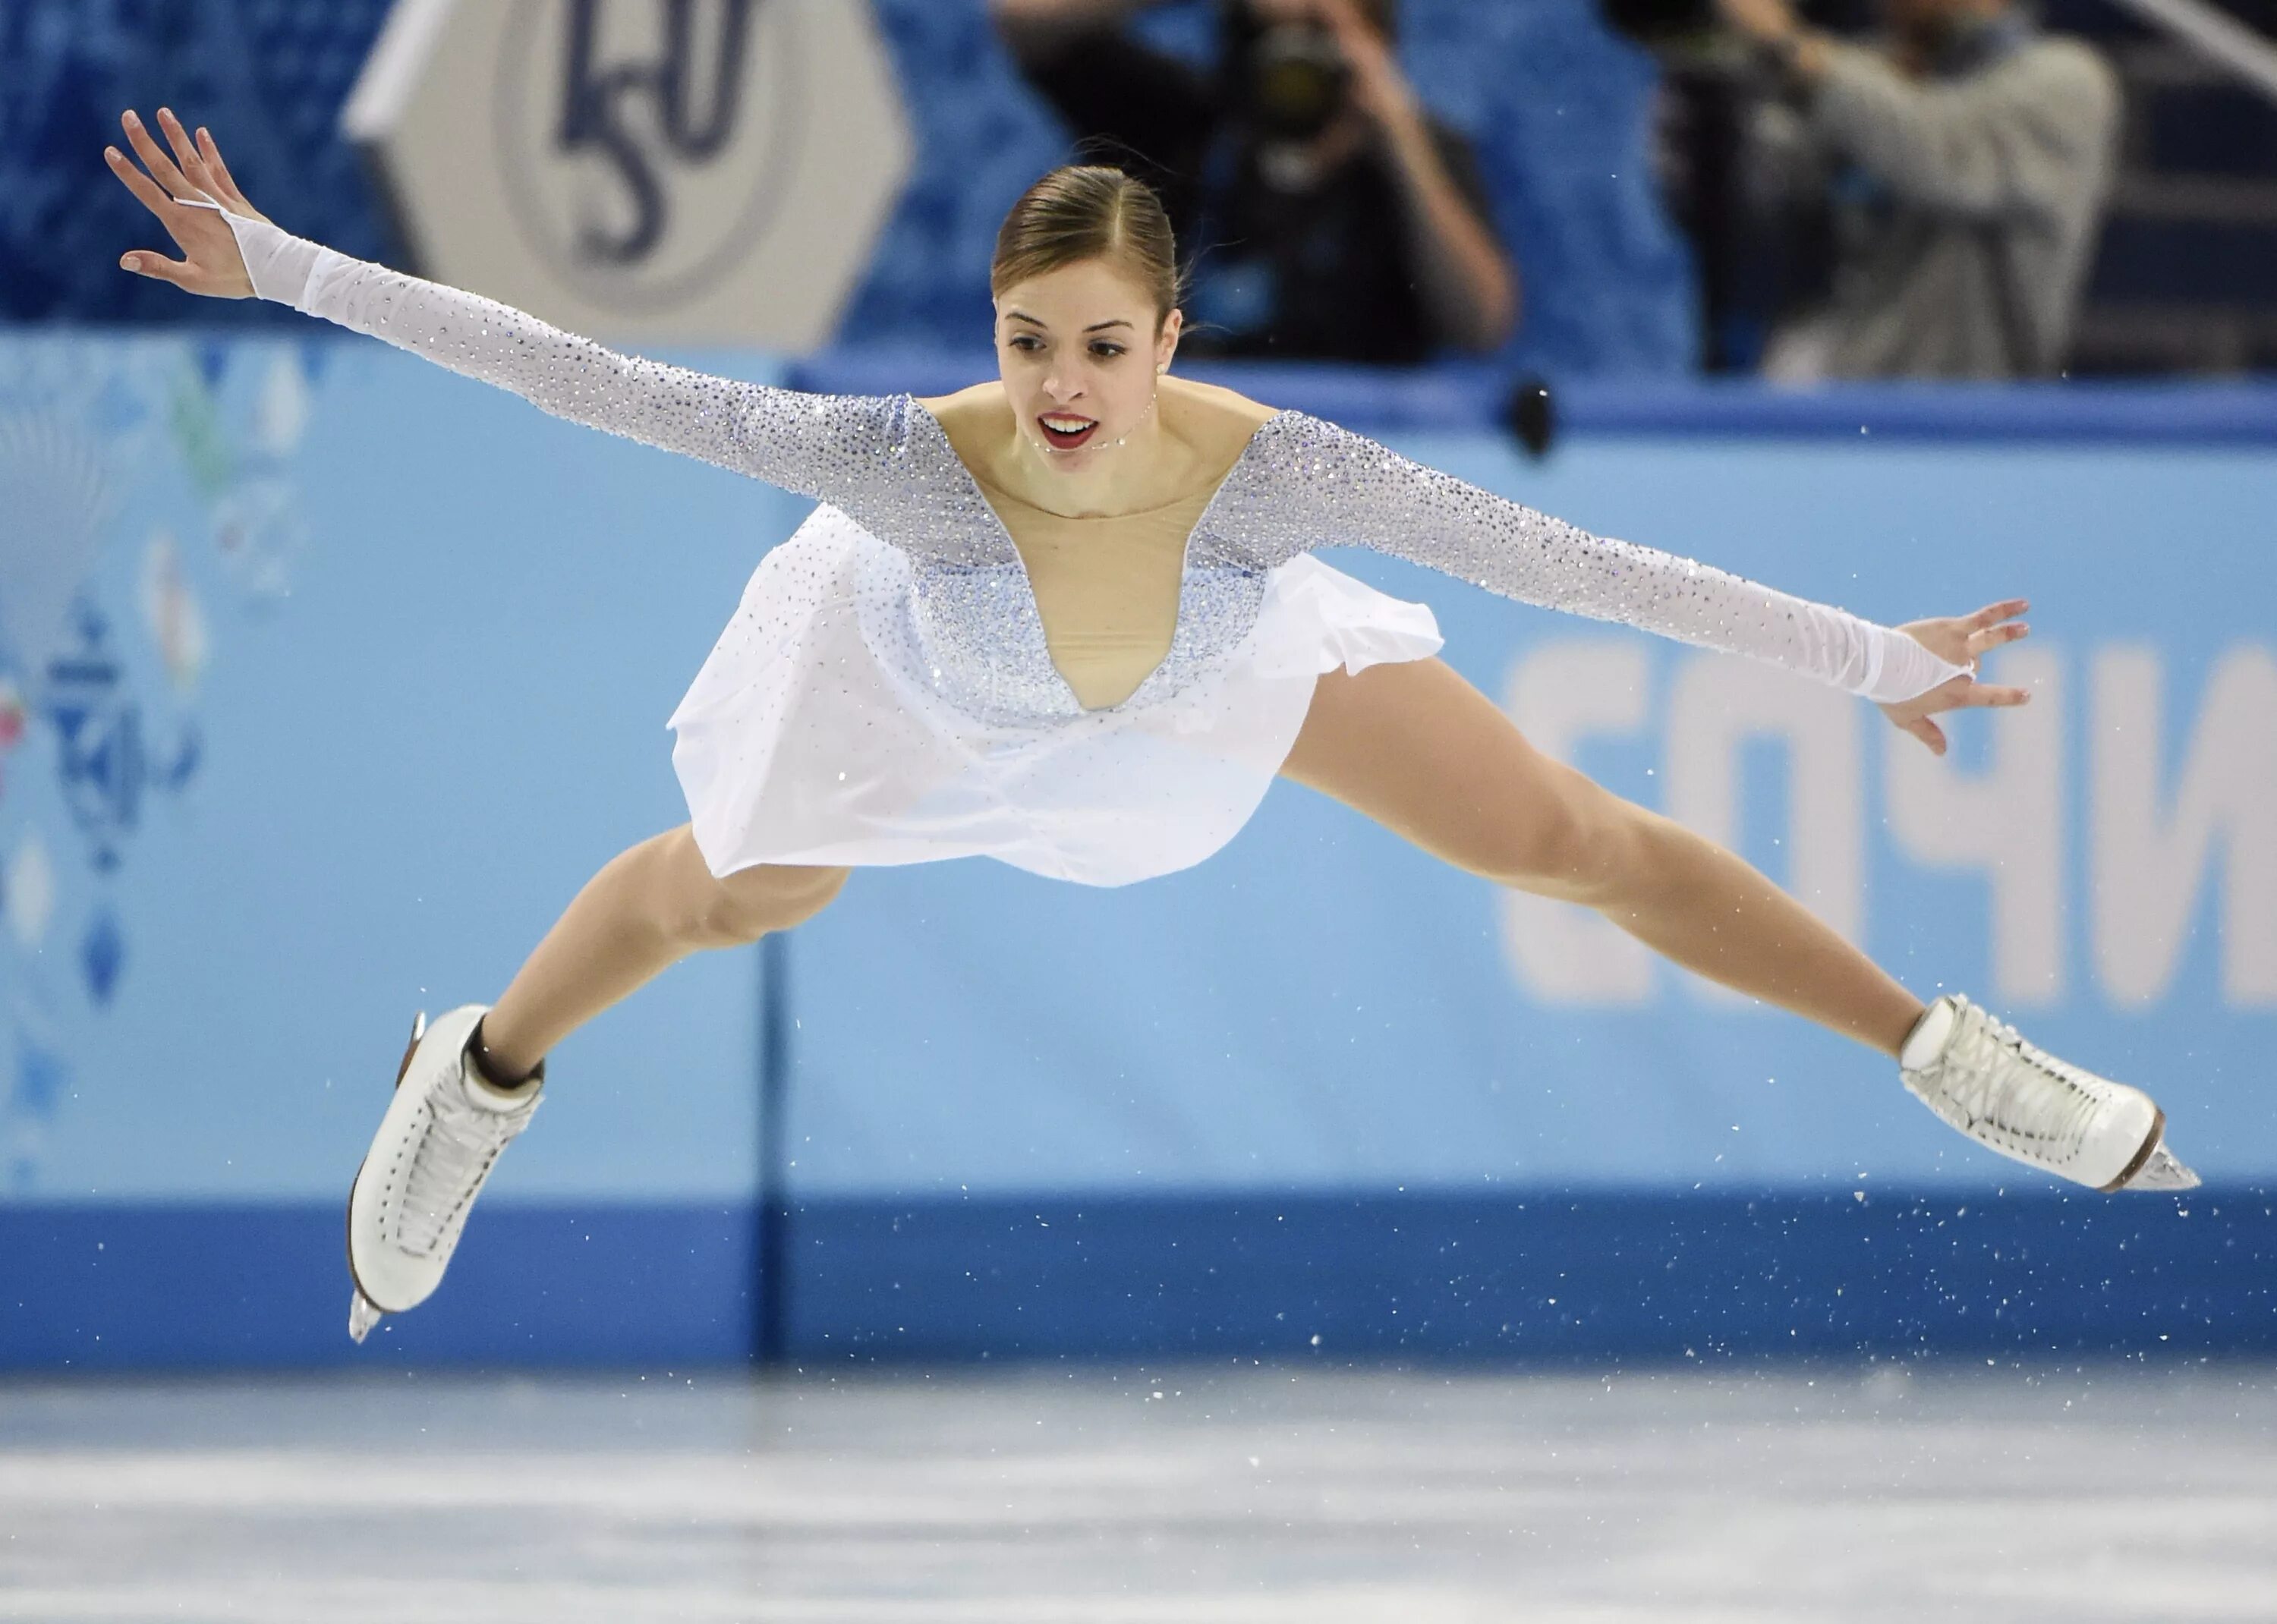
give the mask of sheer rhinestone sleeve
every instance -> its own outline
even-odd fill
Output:
[[[1370,440],[1303,414],[1283,413],[1260,432],[1275,436],[1256,462],[1261,477],[1230,482],[1219,503],[1219,527],[1278,559],[1318,546],[1358,545],[1421,564],[1522,602],[1638,627],[1687,642],[1775,663],[1880,702],[1900,702],[1963,673],[1904,634],[1670,553],[1595,535],[1414,462]]]
[[[348,257],[261,222],[225,213],[258,294],[404,348],[453,370],[520,394],[552,414],[729,468],[796,493],[842,504],[858,501],[902,473],[894,458],[908,428],[908,397],[828,397],[738,382],[613,351],[491,300]]]

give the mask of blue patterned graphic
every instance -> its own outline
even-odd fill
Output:
[[[91,603],[80,605],[74,646],[50,662],[47,670],[46,715],[57,733],[62,780],[73,821],[88,843],[94,866],[105,872],[118,867],[121,845],[134,827],[146,778],[139,709],[121,693],[121,670],[104,646],[107,624]]]
[[[19,337],[0,346],[0,1190],[38,1188],[49,1126],[81,1074],[77,1052],[130,986],[137,889],[133,854],[163,810],[194,796],[205,750],[197,712],[217,618],[265,611],[290,589],[290,567],[305,538],[289,463],[308,417],[308,351],[299,343],[106,339]]]
[[[124,937],[115,914],[107,907],[97,911],[88,924],[80,946],[80,960],[89,995],[97,1005],[108,1005],[117,986],[126,952]]]

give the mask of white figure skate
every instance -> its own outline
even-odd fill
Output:
[[[1904,1084],[1949,1124],[1969,1136],[2014,1159],[2100,1190],[2181,1190],[2200,1182],[2164,1145],[2165,1114],[2147,1095],[2054,1059],[1962,997],[1950,994],[1931,1004],[1905,1043],[1900,1059]]]
[[[439,1285],[473,1203],[503,1149],[526,1127],[538,1103],[543,1075],[509,1095],[483,1082],[469,1052],[474,1032],[487,1006],[469,1006],[450,1011],[430,1025],[423,1013],[415,1021],[389,1108],[353,1184],[347,1208],[347,1257],[354,1289],[348,1324],[351,1338],[360,1343],[385,1314],[405,1312],[423,1301]]]

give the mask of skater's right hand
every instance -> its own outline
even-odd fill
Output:
[[[132,110],[122,114],[122,126],[141,168],[116,148],[106,148],[105,160],[128,190],[157,217],[185,256],[176,261],[146,250],[131,251],[121,258],[121,268],[206,296],[241,299],[255,292],[232,229],[214,209],[176,201],[203,199],[243,217],[264,220],[240,192],[209,132],[201,128],[194,140],[170,110],[161,108],[157,117],[173,156],[162,147]]]

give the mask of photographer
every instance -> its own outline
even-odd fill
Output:
[[[1775,330],[1764,357],[1765,375],[1792,382],[1869,376],[2010,377],[2054,374],[2062,363],[2113,169],[2121,103],[2112,72],[2085,43],[2044,35],[2009,0],[1885,0],[1889,35],[1876,49],[1839,42],[1801,24],[1786,0],[1716,0],[1722,19],[1759,53],[1792,95],[1755,121],[1757,179],[1829,200],[1835,231],[1832,292],[1821,307]]]
[[[1133,39],[1123,25],[1156,0],[992,0],[995,21],[1024,73],[1082,139],[1101,140],[1161,194],[1180,237],[1201,247],[1189,298],[1189,351],[1409,364],[1441,347],[1491,351],[1513,330],[1519,301],[1517,275],[1489,222],[1483,188],[1469,143],[1423,111],[1393,56],[1393,0],[1225,0],[1218,72],[1205,74]]]

